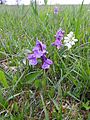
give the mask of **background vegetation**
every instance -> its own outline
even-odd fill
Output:
[[[54,14],[54,6],[37,6],[33,4],[30,6],[0,6],[0,120],[60,120],[90,120],[90,12],[89,5],[73,6],[58,6],[59,10],[59,15]],[[28,65],[28,62],[24,65],[24,60],[27,56],[27,53],[31,51],[34,46],[37,38],[47,45],[48,56],[54,63],[47,72],[43,71],[39,66],[33,67]],[[56,50],[51,44],[54,40],[54,36],[59,28],[61,28],[65,31],[65,35],[71,31],[75,32],[75,37],[80,41],[69,50],[64,50],[62,47],[60,50]]]

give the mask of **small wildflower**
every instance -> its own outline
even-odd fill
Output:
[[[68,47],[69,50],[74,44],[75,46],[75,42],[79,41],[77,40],[79,39],[75,39],[75,36],[73,32],[71,31],[68,35],[67,33],[67,37],[64,37],[64,45]]]
[[[29,54],[28,56],[29,64],[32,65],[36,65],[37,63],[37,59],[35,55],[33,54]]]
[[[34,47],[32,51],[34,52],[32,54],[28,54],[28,58],[30,66],[31,65],[37,65],[38,61],[36,60],[39,58],[41,58],[43,65],[42,64],[42,69],[49,69],[50,65],[53,64],[51,60],[47,58],[46,57],[46,53],[47,53],[46,49],[46,45],[41,42],[38,40],[36,42],[36,46]]]
[[[49,59],[45,57],[47,56],[42,56],[43,66],[42,64],[42,69],[49,69],[50,65],[54,63]]]
[[[54,43],[52,43],[52,45],[57,47],[58,50],[62,45],[62,40],[64,36],[64,31],[61,29],[59,29],[56,34],[55,37],[56,39]]]
[[[57,49],[60,49],[61,45],[62,47],[62,42],[57,39],[56,39],[54,43],[52,43],[52,45],[57,47]]]
[[[61,40],[63,39],[64,35],[65,32],[61,29],[59,29],[56,34],[55,37],[56,39]]]
[[[34,54],[36,55],[36,58],[40,58],[40,57],[44,55],[42,54],[46,54],[47,50],[46,52],[46,45],[44,44],[42,44],[42,41],[41,43],[38,39],[36,42],[36,45],[33,49]]]
[[[57,6],[56,8],[55,6],[54,10],[54,14],[58,14],[58,10],[59,11]]]

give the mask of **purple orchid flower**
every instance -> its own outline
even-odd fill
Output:
[[[56,34],[55,37],[56,39],[61,40],[63,39],[64,35],[65,32],[61,29],[59,29]]]
[[[46,58],[46,53],[47,53],[46,49],[46,45],[41,42],[38,40],[36,41],[36,45],[33,49],[33,54],[29,54],[28,56],[29,64],[34,65],[35,65],[39,62],[37,62],[37,58],[41,58],[43,65],[42,64],[42,69],[49,69],[50,65],[54,63],[50,60],[51,59]]]
[[[56,39],[54,43],[52,43],[52,45],[57,47],[57,49],[60,49],[61,45],[62,47],[62,42],[60,40]]]
[[[60,48],[62,45],[62,40],[64,36],[64,31],[61,29],[59,29],[56,34],[55,37],[56,39],[54,43],[52,43],[52,45],[57,47],[57,49],[61,49]]]
[[[38,40],[36,41],[36,45],[33,49],[34,55],[35,53],[36,58],[40,58],[42,56],[44,56],[42,55],[47,53],[46,49],[46,45],[44,44]]]
[[[34,65],[38,64],[37,63],[37,59],[35,55],[33,54],[29,54],[28,56],[29,64]]]
[[[58,7],[55,7],[54,10],[54,14],[58,14]]]
[[[43,66],[42,64],[42,69],[49,69],[50,65],[54,63],[49,59],[45,57],[47,56],[42,56]]]

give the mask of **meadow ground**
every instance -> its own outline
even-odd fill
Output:
[[[73,6],[58,6],[59,10],[59,14],[54,14],[54,6],[33,6],[35,5],[24,7],[26,6],[5,6],[1,5],[0,8],[0,120],[90,120],[90,10],[89,5]],[[43,70],[40,65],[41,63],[40,59],[39,62],[36,66],[29,65],[27,58],[27,56],[32,50],[36,43],[36,37],[45,44],[46,44],[48,53],[47,56],[49,58],[53,61],[53,63],[48,70]],[[52,46],[52,44],[55,40],[54,36],[59,28],[62,28],[65,32],[64,36],[66,36],[70,31],[74,31],[75,36],[78,40],[75,45],[73,45],[71,49],[68,50],[67,47],[62,47],[58,50],[55,46]]]

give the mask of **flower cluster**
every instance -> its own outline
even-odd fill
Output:
[[[57,47],[58,50],[62,45],[62,40],[64,36],[64,31],[61,29],[59,29],[56,34],[55,37],[56,39],[54,43],[52,43],[52,45]]]
[[[67,46],[69,50],[74,44],[75,46],[75,42],[79,41],[77,40],[79,39],[75,39],[75,36],[73,32],[71,31],[68,35],[67,33],[67,37],[64,37],[64,46]]]
[[[29,64],[33,65],[37,65],[38,61],[37,60],[39,57],[42,61],[42,69],[49,69],[50,65],[54,63],[49,59],[46,57],[47,52],[46,49],[46,45],[41,42],[38,40],[36,42],[36,46],[34,47],[32,51],[33,51],[33,53],[28,55]]]
[[[63,46],[67,46],[68,47],[68,51],[74,44],[75,46],[75,42],[79,41],[77,40],[79,39],[75,39],[75,36],[73,32],[72,31],[68,34],[67,35],[65,38],[64,35],[65,32],[61,29],[59,29],[56,34],[55,37],[56,39],[54,43],[52,43],[52,45],[57,47],[57,49],[61,49],[60,48],[63,44]],[[64,38],[64,41],[63,39]],[[62,40],[63,40],[63,41],[62,42]]]
[[[55,7],[54,10],[54,14],[58,14],[58,7]]]
[[[36,40],[36,45],[32,50],[32,54],[28,54],[28,56],[29,64],[34,66],[37,65],[38,61],[38,59],[41,59],[42,61],[42,69],[49,69],[50,65],[54,63],[49,59],[46,57],[46,55],[48,52],[46,50],[46,45],[41,42],[42,41]],[[64,35],[65,32],[61,29],[59,29],[56,33],[55,38],[55,42],[52,43],[53,46],[56,46],[57,50],[58,48],[59,50],[62,45],[65,46],[67,46],[69,50],[74,44],[75,46],[75,42],[79,41],[76,39],[75,40],[75,36],[73,32],[72,31],[68,34],[67,35],[65,38]],[[63,39],[64,38],[64,41]]]

